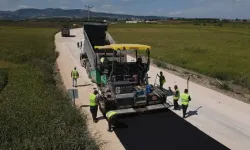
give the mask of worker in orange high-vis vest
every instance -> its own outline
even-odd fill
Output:
[[[190,93],[189,95],[188,93],[188,89],[186,89],[185,88],[184,93],[181,94],[182,107],[183,113],[183,118],[187,117],[186,116],[186,112],[189,105],[189,101],[191,101]]]
[[[72,82],[73,86],[73,87],[77,87],[77,79],[79,78],[79,74],[77,70],[76,71],[76,67],[75,66],[73,71],[72,69],[71,76],[72,80],[73,84]]]

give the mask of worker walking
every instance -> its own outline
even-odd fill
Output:
[[[163,89],[163,85],[166,81],[164,76],[162,72],[163,71],[160,71],[160,75],[157,74],[157,75],[159,78],[160,88]]]
[[[173,93],[174,97],[173,95],[174,110],[177,110],[179,106],[178,101],[180,97],[180,93],[177,85],[174,86],[174,90],[173,92],[169,86],[169,90]]]
[[[97,110],[98,112],[97,97],[98,91],[96,90],[95,89],[94,93],[90,94],[89,98],[90,102],[89,106],[90,104],[90,111],[92,115],[93,122],[95,122],[96,124],[97,120]]]
[[[76,71],[76,67],[75,66],[73,71],[72,69],[71,76],[73,84],[73,87],[77,87],[77,78],[79,78],[79,74],[77,70]]]
[[[189,95],[188,93],[188,89],[186,89],[185,88],[184,93],[181,94],[182,107],[183,113],[183,118],[185,118],[187,109],[189,105],[189,101],[191,101],[190,93]]]
[[[115,125],[117,115],[115,114],[118,114],[114,111],[110,111],[106,113],[106,117],[108,122],[108,130],[106,131],[112,132],[111,128],[114,128],[114,123]]]

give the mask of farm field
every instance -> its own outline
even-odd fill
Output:
[[[250,70],[248,66],[250,65],[250,24],[227,24],[221,27],[209,25],[209,26],[186,24],[175,24],[177,25],[169,24],[114,24],[109,27],[109,31],[114,39],[119,43],[137,43],[151,45],[152,47],[152,57],[156,59],[188,69],[226,81],[232,81],[236,84],[249,88],[250,88]]]
[[[0,125],[0,149],[98,149],[98,147],[95,140],[90,137],[85,120],[86,115],[83,115],[71,105],[70,101],[62,92],[61,88],[57,87],[56,83],[61,81],[58,75],[53,69],[58,54],[54,50],[54,35],[58,30],[55,28],[42,28],[8,27],[0,27],[0,43],[1,47],[0,60]]]

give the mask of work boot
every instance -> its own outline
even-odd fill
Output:
[[[110,129],[106,130],[109,132],[112,132],[112,130]]]

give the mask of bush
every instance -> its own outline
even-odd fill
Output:
[[[226,83],[224,84],[222,84],[220,88],[228,91],[232,91],[232,90],[228,84]]]
[[[167,65],[163,62],[156,60],[154,60],[153,63],[158,67],[163,68],[167,68]]]
[[[2,68],[0,68],[0,92],[3,90],[8,83],[8,74],[6,69]]]
[[[54,34],[57,29],[23,28],[0,28],[0,33],[1,35],[0,40],[2,48],[0,59],[9,63],[7,70],[8,78],[8,84],[0,95],[0,125],[1,129],[0,136],[0,149],[98,149],[98,142],[91,137],[86,124],[86,116],[72,106],[70,100],[64,96],[61,91],[57,88],[53,69],[57,54],[54,51]],[[6,79],[6,70],[3,76]]]

